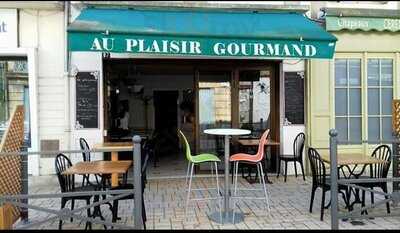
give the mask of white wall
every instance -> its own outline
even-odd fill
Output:
[[[36,10],[20,9],[19,24],[19,46],[25,48],[37,48],[38,95],[38,120],[39,136],[38,141],[40,150],[40,140],[50,139],[53,140],[60,140],[60,148],[64,149],[64,113],[65,109],[64,102],[64,83],[63,79],[64,69],[64,38],[66,31],[64,27],[64,12],[61,10]],[[51,164],[54,165],[54,159],[47,158],[40,160],[40,174],[46,174],[54,166],[49,167],[47,161],[51,160]]]

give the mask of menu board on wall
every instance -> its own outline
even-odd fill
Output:
[[[99,74],[98,70],[93,72],[78,72],[76,76],[76,129],[93,128],[99,128],[98,107],[98,86]]]

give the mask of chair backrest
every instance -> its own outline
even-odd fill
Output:
[[[294,157],[297,158],[302,158],[303,151],[304,147],[305,139],[305,134],[301,132],[296,137],[293,144],[293,149]]]
[[[183,131],[179,130],[178,131],[182,138],[184,142],[185,146],[185,153],[187,160],[189,160],[190,162],[194,162],[193,161],[190,148],[189,144],[186,138],[182,132]]]
[[[87,142],[84,138],[81,138],[79,139],[80,145],[81,150],[90,150],[89,146]],[[83,157],[83,161],[91,161],[90,154],[90,152],[82,152]]]
[[[260,139],[258,149],[256,156],[256,160],[259,161],[263,159],[264,153],[264,146],[267,141],[267,139],[269,135],[270,129],[266,129]]]
[[[69,158],[64,155],[64,154],[61,153],[56,156],[55,161],[55,167],[61,190],[61,192],[69,192],[73,191],[75,187],[74,185],[75,179],[74,180],[74,175],[63,175],[62,172],[63,172],[68,168],[72,166],[72,164]]]
[[[313,184],[317,186],[321,186],[325,184],[326,184],[326,170],[325,165],[321,158],[320,154],[315,149],[310,147],[308,150],[308,156],[310,163],[311,170],[312,174]]]
[[[374,164],[373,163],[370,167],[370,174],[371,178],[386,178],[388,173],[391,162],[391,157],[392,153],[390,147],[386,145],[381,145],[374,149],[374,150],[371,156],[376,158],[379,159],[386,161],[386,163]]]

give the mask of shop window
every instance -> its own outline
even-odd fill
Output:
[[[392,59],[368,59],[367,66],[367,81],[368,89],[367,93],[368,97],[368,140],[372,141],[387,140],[392,138],[391,114],[392,110],[391,105],[393,97],[393,63]]]
[[[30,138],[29,131],[30,133],[29,117],[29,95],[28,78],[28,74],[27,61],[23,59],[11,60],[4,59],[0,61],[0,140],[4,132],[7,127],[9,119],[14,109],[18,105],[25,105],[25,122],[24,120],[25,138],[26,142],[29,144]]]
[[[348,141],[352,144],[359,144],[356,142],[361,142],[361,126],[362,122],[361,109],[361,59],[335,59],[335,118],[336,128],[339,134],[338,135],[339,141]]]
[[[304,124],[304,80],[301,73],[296,72],[285,72],[284,78],[285,80],[285,120],[286,124]]]

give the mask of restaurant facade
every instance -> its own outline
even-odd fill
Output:
[[[168,126],[181,129],[187,137],[194,152],[210,151],[219,154],[223,149],[222,140],[203,134],[204,128],[231,127],[252,129],[252,136],[257,137],[262,129],[271,128],[271,139],[281,143],[272,149],[269,171],[276,171],[274,159],[277,153],[291,154],[294,137],[300,132],[306,132],[306,146],[328,148],[328,129],[336,127],[349,140],[378,138],[372,122],[379,122],[379,138],[387,138],[387,130],[391,115],[388,111],[387,100],[398,97],[399,61],[398,34],[396,12],[385,9],[384,17],[357,10],[352,16],[347,10],[328,9],[324,25],[309,19],[310,4],[271,4],[156,3],[106,3],[92,2],[66,3],[53,2],[30,6],[14,6],[17,29],[13,45],[0,49],[5,57],[23,57],[28,64],[24,76],[29,84],[30,150],[79,149],[79,138],[83,137],[92,145],[98,142],[131,140],[133,133],[145,137],[153,136],[155,129],[159,129],[159,155],[173,153],[181,145]],[[54,174],[54,157],[45,155],[31,157],[29,164],[31,175]],[[380,102],[372,104],[383,108],[371,116],[367,106],[374,95],[378,95]],[[355,144],[342,147],[347,151],[369,150],[374,144]],[[381,75],[385,81],[368,87],[368,79],[380,80]],[[82,161],[81,154],[72,156],[72,162]],[[343,96],[348,96],[346,110],[340,109],[344,101]],[[358,72],[360,77],[357,86],[349,83],[358,81],[352,76]],[[335,75],[341,73],[345,76],[335,84]],[[367,78],[372,71],[379,72],[372,78]],[[97,152],[96,157],[100,160],[104,155]],[[353,103],[359,101],[358,108],[353,108]],[[381,28],[377,22],[385,22]],[[2,6],[8,9],[13,6]]]
[[[253,130],[252,136],[258,137],[267,128],[271,128],[271,139],[281,143],[280,147],[272,149],[270,169],[276,171],[276,154],[284,152],[285,146],[291,150],[295,135],[304,130],[304,117],[297,125],[285,116],[285,99],[285,78],[284,65],[310,59],[330,59],[334,54],[336,38],[325,32],[323,28],[303,15],[309,9],[303,6],[293,7],[276,7],[268,9],[192,7],[175,7],[163,8],[140,6],[133,9],[126,7],[110,7],[106,5],[86,5],[68,27],[68,48],[70,55],[70,69],[74,78],[70,79],[71,135],[71,148],[78,148],[78,139],[83,136],[91,144],[104,141],[127,141],[136,133],[146,138],[156,135],[160,155],[174,153],[180,147],[175,128],[182,129],[194,151],[220,153],[223,146],[217,137],[204,134],[204,129],[224,127],[245,128]],[[293,72],[297,82],[293,88],[304,81],[304,70]],[[120,122],[124,120],[127,111],[129,130],[123,129]],[[300,90],[300,98],[304,100],[303,90]],[[289,101],[294,93],[287,93]],[[283,127],[291,128],[285,133]],[[304,106],[299,115],[304,115]]]

